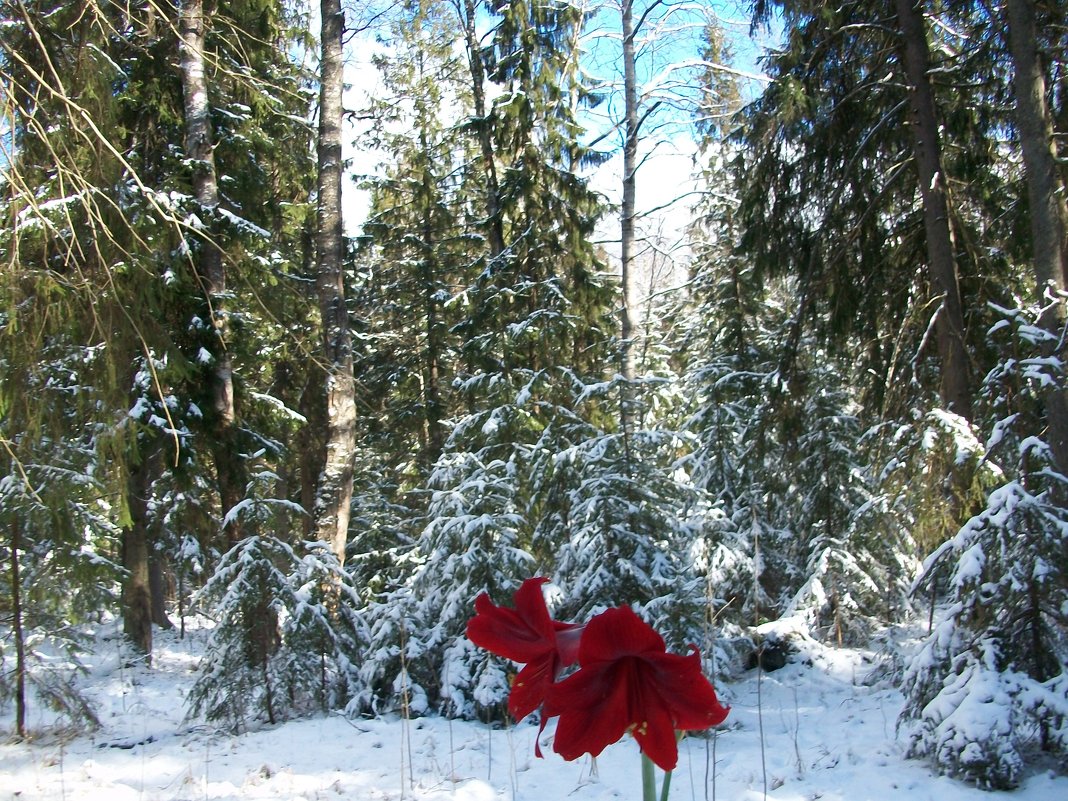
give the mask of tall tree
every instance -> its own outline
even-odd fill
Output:
[[[463,0],[462,4],[456,2],[456,10],[464,36],[464,43],[469,66],[473,107],[472,123],[476,133],[483,168],[486,215],[485,225],[490,261],[496,261],[504,251],[504,222],[501,214],[500,184],[497,173],[497,165],[494,153],[492,121],[486,95],[486,73],[484,48],[478,35],[476,26],[477,6],[474,0]]]
[[[245,494],[246,476],[238,441],[238,428],[234,392],[232,357],[227,342],[226,274],[218,224],[219,188],[215,159],[215,139],[212,128],[206,61],[206,47],[208,24],[203,0],[185,0],[179,9],[180,69],[184,101],[185,138],[184,147],[191,164],[194,196],[199,208],[199,220],[194,248],[193,267],[207,300],[209,317],[209,335],[207,347],[211,362],[210,374],[213,430],[212,447],[226,535],[231,546],[243,537],[240,515],[232,514]]]
[[[1056,73],[1056,49],[1043,46],[1063,36],[1063,9],[1010,0],[998,6],[963,4],[953,9],[952,25],[967,34],[962,51],[978,64],[1012,63],[1013,71],[993,83],[1008,112],[1005,129],[1017,135],[1009,144],[1023,156],[1018,196],[1001,201],[1004,207],[1018,210],[1020,246],[1007,251],[1031,272],[1024,306],[998,309],[1003,320],[991,332],[1002,353],[984,380],[984,401],[990,406],[990,434],[983,461],[997,467],[997,482],[973,517],[926,559],[923,581],[934,589],[945,587],[944,614],[905,671],[906,703],[901,715],[911,754],[929,757],[940,769],[987,787],[1016,787],[1037,752],[1063,754],[1068,747],[1063,729],[1052,721],[1063,719],[1068,656],[1064,646],[1063,610],[1068,584],[1062,552],[1066,513],[1066,415],[1063,346],[1064,235],[1063,202],[1052,195],[1062,191],[1062,180],[1054,164],[1055,142],[1046,79]],[[999,699],[997,714],[974,716],[967,711],[993,695]]]
[[[319,128],[317,150],[318,172],[317,211],[315,241],[317,284],[322,324],[323,350],[326,367],[327,424],[326,453],[316,501],[317,536],[321,541],[328,542],[342,564],[345,558],[352,499],[357,417],[352,345],[344,280],[345,245],[343,235],[341,186],[343,169],[342,148],[343,102],[343,49],[344,17],[340,0],[321,0],[321,32]]]
[[[622,199],[620,214],[621,323],[622,373],[625,379],[633,381],[636,374],[633,341],[633,317],[638,288],[634,261],[636,198],[638,160],[638,146],[640,131],[636,58],[635,26],[633,16],[634,0],[622,0],[620,8],[622,33],[624,124]],[[628,404],[625,398],[622,407],[624,433],[628,425]]]
[[[1040,38],[1036,18],[1036,4],[1031,0],[1006,0],[1009,48],[1014,63],[1013,82],[1017,128],[1027,181],[1029,214],[1031,223],[1034,273],[1040,294],[1049,289],[1063,291],[1068,281],[1068,203],[1065,199],[1063,183],[1056,165],[1057,157],[1052,116],[1047,97],[1047,84],[1039,49]]]
[[[955,242],[948,198],[947,174],[942,162],[940,124],[929,76],[930,64],[922,0],[895,0],[897,21],[902,39],[902,57],[909,95],[910,119],[913,141],[913,155],[922,203],[928,268],[933,284],[940,296],[940,306],[936,323],[938,347],[941,360],[942,398],[948,409],[969,419],[972,414],[972,381],[965,336],[965,324],[959,284]]]
[[[1068,282],[1068,204],[1065,199],[1065,185],[1057,168],[1057,158],[1052,117],[1047,99],[1046,81],[1038,50],[1039,36],[1033,0],[1006,0],[1009,48],[1014,63],[1013,80],[1015,99],[1015,114],[1027,186],[1032,252],[1032,262],[1038,304],[1048,304],[1043,323],[1051,335],[1051,342],[1059,342],[1066,316],[1062,297]],[[1068,389],[1054,386],[1046,394],[1049,423],[1049,442],[1058,470],[1068,477]]]
[[[773,82],[744,112],[733,161],[739,196],[740,254],[751,261],[757,280],[794,276],[793,319],[783,340],[775,397],[783,399],[794,390],[800,344],[814,341],[855,365],[865,411],[922,430],[929,417],[915,410],[933,406],[949,409],[974,424],[978,422],[971,372],[986,369],[993,354],[984,332],[994,323],[991,304],[1006,305],[1020,285],[1006,248],[980,245],[1005,234],[1004,198],[1014,196],[1013,176],[1000,168],[997,131],[1005,121],[995,94],[972,81],[967,53],[951,26],[927,25],[922,12],[906,4],[757,3],[758,15],[775,7],[787,26],[784,47],[767,61]],[[917,453],[932,470],[937,460],[951,475],[952,494],[945,491],[945,473],[912,499],[917,519],[927,520],[939,542],[955,528],[981,492],[971,462],[957,460],[958,446],[951,443],[944,459]],[[954,427],[966,441],[975,438],[962,427]]]

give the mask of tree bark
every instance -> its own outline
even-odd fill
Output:
[[[151,618],[153,624],[163,629],[172,629],[176,627],[167,614],[166,604],[169,591],[172,587],[170,574],[165,561],[155,548],[155,540],[150,531],[148,554],[149,584],[151,599]]]
[[[131,644],[144,658],[146,664],[151,664],[152,644],[152,614],[149,567],[147,512],[146,498],[150,481],[147,466],[142,459],[141,463],[128,465],[127,501],[129,524],[123,529],[123,563],[126,573],[122,591],[123,625],[124,633]]]
[[[491,129],[486,106],[485,89],[485,72],[482,61],[481,48],[475,26],[475,11],[474,0],[464,0],[463,23],[465,40],[472,80],[472,93],[479,145],[485,173],[486,191],[487,235],[491,263],[496,262],[504,251],[503,221],[500,206],[500,192],[496,169]]]
[[[343,79],[342,48],[344,21],[340,0],[321,0],[320,116],[318,134],[318,201],[315,240],[318,297],[322,322],[326,366],[327,431],[324,466],[320,477],[316,505],[317,537],[329,544],[340,562],[344,563],[351,509],[356,438],[356,413],[354,367],[343,274],[344,249],[341,196],[342,167]]]
[[[319,479],[323,469],[325,453],[325,384],[323,372],[317,364],[311,364],[300,392],[299,411],[307,421],[297,439],[297,450],[299,461],[300,485],[300,502],[305,510],[315,510]],[[306,540],[313,540],[316,535],[316,521],[314,515],[302,515],[302,537]]]
[[[1014,64],[1015,113],[1027,181],[1033,253],[1032,260],[1036,286],[1036,302],[1046,307],[1041,325],[1052,334],[1052,341],[1059,342],[1065,321],[1064,293],[1068,279],[1068,212],[1056,162],[1052,116],[1046,98],[1046,84],[1039,57],[1034,3],[1030,0],[1008,0],[1007,5],[1010,50]],[[1061,386],[1046,391],[1049,445],[1058,471],[1068,477],[1068,392]],[[1051,353],[1059,358],[1063,353]]]
[[[639,118],[636,61],[635,30],[633,18],[633,0],[621,0],[622,49],[624,74],[624,131],[622,196],[620,226],[620,277],[621,285],[620,326],[621,368],[623,379],[620,398],[620,426],[624,451],[625,469],[628,476],[633,474],[633,460],[630,438],[634,413],[632,383],[636,377],[633,310],[638,288],[634,265],[637,154],[640,122]]]
[[[620,254],[621,266],[621,322],[622,374],[628,382],[636,378],[635,351],[633,345],[634,327],[632,317],[637,287],[633,266],[634,232],[638,135],[639,126],[634,25],[633,20],[633,0],[622,0],[622,45],[624,76],[624,137],[622,191]]]
[[[1030,217],[1033,242],[1033,264],[1040,299],[1049,287],[1058,292],[1063,292],[1068,281],[1068,211],[1058,174],[1053,142],[1053,121],[1046,99],[1046,84],[1039,57],[1034,0],[1008,0],[1007,5],[1010,50],[1014,63],[1015,114],[1027,181]]]
[[[929,53],[922,10],[914,0],[896,0],[897,17],[902,38],[902,57],[910,93],[910,122],[913,135],[913,146],[923,210],[928,266],[932,286],[943,298],[936,325],[936,336],[941,364],[941,392],[943,401],[949,410],[970,420],[972,413],[971,378],[964,336],[963,304],[960,296],[954,238],[951,226],[945,176],[941,166],[941,150],[935,101],[929,78]]]
[[[227,323],[223,299],[226,291],[225,271],[222,253],[215,238],[214,220],[219,198],[205,61],[206,23],[203,0],[183,0],[180,7],[180,69],[184,100],[186,157],[193,163],[193,182],[194,194],[203,216],[204,236],[198,247],[194,267],[208,300],[213,330],[209,350],[214,360],[211,381],[213,429],[212,448],[227,539],[231,546],[244,537],[240,521],[229,514],[245,495],[244,468],[237,445],[236,407],[234,393],[232,361],[226,346]]]
[[[20,518],[15,513],[11,525],[10,571],[12,615],[12,632],[15,645],[16,662],[15,667],[15,734],[22,739],[26,736],[26,717],[27,709],[26,686],[26,676],[27,672],[21,589],[20,562],[22,543]]]

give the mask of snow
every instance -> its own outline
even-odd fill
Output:
[[[641,797],[637,746],[628,739],[610,747],[595,762],[587,758],[569,764],[551,752],[552,723],[542,736],[545,759],[533,756],[538,727],[529,721],[505,728],[433,717],[361,719],[330,715],[288,722],[236,736],[182,720],[183,705],[210,629],[193,623],[182,640],[175,632],[157,632],[153,668],[126,665],[114,627],[98,643],[83,690],[97,705],[103,726],[96,733],[65,737],[45,733],[27,743],[0,743],[0,797],[31,801],[183,801],[188,798],[221,801],[317,801],[334,798],[428,801],[541,801],[548,799],[607,801]],[[873,801],[903,796],[915,801],[964,801],[980,795],[974,787],[932,773],[926,763],[906,759],[894,727],[902,697],[890,684],[866,681],[878,663],[871,653],[827,648],[807,638],[799,639],[800,652],[783,670],[759,675],[751,670],[736,682],[719,682],[720,696],[733,707],[724,728],[709,737],[691,736],[683,741],[671,791],[672,799]],[[1035,801],[1068,797],[1068,778],[1042,773],[1029,776],[1012,796],[1015,801]],[[29,723],[40,731],[44,713],[33,708]],[[993,792],[980,796],[993,801],[1008,794]]]

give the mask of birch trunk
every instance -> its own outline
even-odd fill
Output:
[[[621,271],[621,318],[622,364],[623,376],[628,381],[632,381],[636,375],[634,350],[632,340],[634,334],[633,313],[637,287],[633,266],[634,258],[637,154],[639,125],[635,45],[635,32],[633,22],[633,0],[622,0],[622,44],[624,75],[624,136],[620,249]]]
[[[629,476],[633,468],[630,441],[633,412],[632,383],[636,377],[633,314],[637,285],[634,263],[637,152],[639,127],[633,0],[621,0],[622,45],[624,76],[624,134],[622,196],[620,232],[621,307],[620,311],[621,365],[624,382],[621,392],[620,415],[626,470]]]

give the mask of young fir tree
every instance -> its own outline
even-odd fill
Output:
[[[699,636],[704,589],[694,570],[692,548],[695,532],[687,512],[701,497],[679,474],[676,459],[687,443],[671,426],[669,407],[681,405],[669,378],[646,376],[642,382],[628,381],[618,376],[604,382],[589,382],[572,375],[573,402],[554,416],[532,451],[533,507],[537,523],[535,545],[538,553],[550,554],[554,578],[565,591],[558,610],[566,619],[583,620],[609,606],[632,605],[677,648]],[[621,429],[617,412],[623,398],[637,399],[659,413],[632,419],[629,431]]]
[[[797,407],[790,412],[791,422],[778,435],[786,444],[783,455],[791,480],[783,511],[798,544],[797,577],[804,582],[783,606],[784,615],[804,610],[814,629],[836,644],[867,642],[871,634],[886,622],[901,620],[911,608],[909,596],[913,580],[919,571],[915,543],[882,495],[875,473],[867,461],[871,455],[861,435],[860,407],[843,386],[840,376],[849,374],[843,366],[835,366],[818,347],[810,348],[815,357],[803,376],[794,376],[794,384],[801,384]]]
[[[407,590],[396,596],[391,592],[410,577],[414,564],[407,558],[420,528],[426,525],[434,468],[446,445],[448,420],[457,412],[453,385],[460,342],[453,329],[458,317],[453,295],[473,279],[482,246],[472,208],[473,169],[469,142],[460,130],[470,101],[465,66],[453,50],[455,19],[444,4],[425,2],[406,5],[391,29],[391,52],[376,58],[384,90],[369,109],[378,122],[363,140],[367,147],[392,154],[396,160],[366,182],[372,193],[372,209],[364,230],[358,268],[362,276],[355,303],[362,325],[357,364],[361,376],[362,424],[368,434],[367,453],[359,471],[358,516],[363,524],[352,566],[367,589],[373,657],[364,663],[361,690],[353,707],[380,708],[407,694],[407,702],[425,709],[426,691],[435,692],[437,679],[418,670],[405,673],[408,631],[419,633],[433,610],[416,618]],[[424,662],[434,672],[436,661]]]
[[[985,381],[984,396],[991,413],[983,461],[998,471],[995,483],[976,515],[927,559],[924,581],[932,596],[944,591],[943,613],[905,674],[906,704],[901,721],[909,735],[911,753],[930,758],[940,769],[987,787],[1014,787],[1040,752],[1064,755],[1068,691],[1065,684],[1065,579],[1062,553],[1065,527],[1063,327],[1064,311],[1056,289],[1063,286],[1063,204],[1055,198],[1063,181],[1049,159],[1055,151],[1055,123],[1046,86],[1054,84],[1064,59],[1057,49],[1047,47],[1063,24],[1063,11],[1030,3],[1008,2],[994,13],[966,4],[954,9],[954,25],[968,34],[963,51],[975,73],[995,62],[1013,64],[1008,80],[991,81],[990,92],[1009,108],[1023,162],[1018,202],[1009,206],[1026,236],[1007,236],[1002,247],[1022,263],[1029,263],[1034,282],[1027,290],[1031,303],[998,310],[1002,318],[990,330],[1002,356]],[[1050,57],[1037,60],[1040,50]]]
[[[773,613],[779,595],[769,578],[776,572],[771,545],[785,532],[764,498],[778,498],[782,488],[769,486],[779,471],[765,476],[764,465],[773,441],[767,420],[772,415],[781,338],[789,319],[789,294],[779,285],[765,283],[751,261],[732,249],[737,236],[736,205],[732,202],[728,164],[732,151],[722,138],[727,131],[717,124],[705,128],[706,167],[702,176],[707,190],[688,234],[694,251],[687,289],[668,315],[684,389],[692,401],[684,427],[695,442],[682,463],[697,490],[706,495],[700,506],[699,568],[704,575],[718,620],[750,625]]]
[[[542,433],[573,399],[565,364],[579,372],[603,365],[603,334],[609,294],[600,282],[599,267],[589,239],[599,202],[576,173],[584,154],[577,142],[576,99],[582,95],[573,45],[583,20],[580,12],[568,4],[491,5],[491,47],[469,51],[471,94],[478,119],[465,120],[460,130],[472,135],[478,156],[462,174],[461,194],[475,219],[485,220],[486,239],[473,243],[472,272],[456,273],[464,282],[452,304],[458,317],[453,331],[463,342],[454,382],[458,416],[430,477],[428,509],[411,557],[412,574],[376,616],[376,653],[386,662],[365,665],[377,691],[389,696],[397,687],[417,685],[429,704],[464,716],[499,707],[507,692],[503,668],[459,639],[477,592],[507,593],[540,568],[530,551],[538,510],[532,507],[530,454]],[[388,603],[404,604],[406,628],[398,630]],[[485,103],[486,80],[496,84],[497,99],[478,113],[479,97]]]
[[[1041,436],[1042,399],[1048,385],[1060,381],[1061,364],[1041,355],[1049,336],[1040,323],[1041,309],[1004,310],[1005,322],[995,333],[1006,354],[984,385],[996,414],[983,458],[1000,470],[1002,483],[988,495],[984,508],[926,559],[923,583],[945,586],[944,608],[932,631],[905,671],[906,704],[900,719],[909,738],[910,754],[930,758],[940,769],[988,788],[1014,788],[1038,751],[1063,755],[1068,747],[1068,667],[1063,610],[1068,600],[1068,578],[1064,570],[1063,547],[1068,525],[1060,499],[1066,479],[1053,467],[1051,449]]]
[[[274,723],[297,715],[337,708],[349,699],[358,664],[355,660],[363,637],[359,620],[353,612],[360,600],[358,594],[328,547],[309,547],[303,556],[295,549],[273,536],[248,536],[226,554],[195,600],[209,606],[219,617],[188,699],[187,717],[194,720],[199,714],[236,732],[262,722]],[[248,505],[245,521],[267,531],[274,517],[304,510],[286,504],[262,502]],[[263,615],[263,598],[270,600],[272,615]]]

